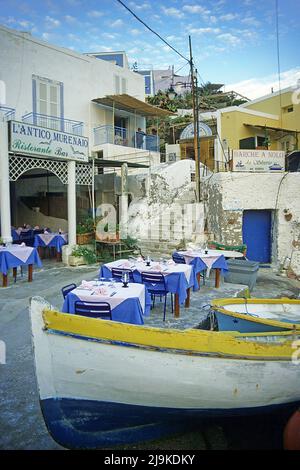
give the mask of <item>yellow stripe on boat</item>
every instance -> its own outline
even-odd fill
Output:
[[[137,346],[164,351],[177,352],[183,354],[199,354],[233,358],[239,358],[263,360],[291,360],[294,351],[291,339],[275,344],[243,340],[243,335],[236,333],[225,333],[195,329],[180,330],[174,329],[165,329],[141,326],[107,320],[101,320],[77,315],[67,314],[52,310],[44,309],[43,314],[45,329],[102,341],[123,343],[129,346]],[[246,333],[244,337],[252,336]],[[292,330],[289,335],[293,337]]]
[[[222,298],[218,299],[211,300],[211,307],[215,310],[226,315],[237,317],[235,318],[245,319],[246,313],[241,313],[229,310],[224,307],[231,305],[250,305],[265,304],[274,305],[283,304],[298,305],[300,310],[300,300],[298,299],[281,298],[277,299],[255,298],[246,299],[242,298]],[[256,316],[251,316],[251,322],[268,325],[279,328],[292,329],[300,332],[300,324],[289,322],[282,322],[278,320],[263,318]]]

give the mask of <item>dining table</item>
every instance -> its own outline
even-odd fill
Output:
[[[62,246],[68,243],[68,233],[50,232],[52,233],[42,233],[34,235],[34,247],[38,248],[40,256],[42,256],[42,251],[40,251],[44,248],[54,248],[56,251],[56,257],[59,262],[61,259]]]
[[[95,280],[93,281],[82,281],[81,285],[77,287],[67,294],[62,307],[62,312],[75,314],[75,301],[96,302],[105,302],[109,303],[111,310],[112,320],[115,321],[140,325],[144,324],[144,316],[150,316],[151,301],[151,297],[143,284],[133,283],[129,283],[125,288],[122,283],[109,281],[103,281]]]
[[[215,269],[215,287],[218,288],[220,287],[220,280],[221,274],[224,275],[224,273],[228,271],[228,266],[225,257],[225,251],[221,250],[214,250],[192,249],[194,250],[178,251],[178,253],[184,257],[186,264],[193,265],[196,275],[199,286],[200,286],[200,272],[206,271],[208,277],[209,277],[211,269]]]
[[[32,282],[33,278],[33,264],[35,264],[40,268],[43,266],[36,248],[33,247],[13,244],[3,247],[2,245],[0,248],[0,270],[2,273],[2,286],[7,288],[8,282],[8,273],[9,269],[13,268],[13,276],[16,282],[17,271],[17,267],[22,266],[28,266],[28,282]]]
[[[185,308],[189,308],[190,304],[190,292],[197,282],[193,265],[183,264],[176,264],[171,260],[161,263],[154,261],[150,261],[149,267],[146,261],[140,259],[136,260],[131,260],[121,259],[116,261],[110,262],[102,265],[99,274],[99,278],[106,278],[108,279],[112,277],[111,269],[115,267],[121,269],[128,269],[132,271],[134,281],[138,283],[142,282],[141,272],[159,272],[163,274],[167,290],[174,295],[174,317],[177,318],[180,316],[180,305],[184,304]]]

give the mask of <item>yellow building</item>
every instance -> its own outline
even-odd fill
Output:
[[[231,151],[239,149],[259,149],[282,150],[288,153],[294,150],[298,150],[300,146],[299,142],[300,124],[300,109],[299,102],[300,90],[291,87],[278,92],[274,93],[238,106],[223,108],[213,112],[209,112],[201,114],[200,119],[211,127],[216,127],[216,135],[214,152],[215,170],[223,170],[229,168],[229,161],[231,158]]]

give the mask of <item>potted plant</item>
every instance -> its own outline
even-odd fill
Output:
[[[87,218],[77,224],[76,231],[77,235],[76,236],[76,242],[78,245],[82,245],[91,243],[94,239],[95,233],[94,221],[93,218]]]
[[[77,246],[79,247],[74,248],[70,256],[69,257],[69,264],[72,266],[76,266],[95,263],[97,260],[96,255],[94,251],[84,247],[80,246]]]

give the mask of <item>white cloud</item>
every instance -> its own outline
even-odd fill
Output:
[[[93,10],[91,11],[90,11],[86,14],[90,17],[97,18],[103,16],[103,12],[102,12],[98,10]]]
[[[226,90],[233,90],[250,99],[255,99],[266,95],[270,93],[273,87],[274,92],[279,90],[278,74],[274,74],[263,77],[257,78],[253,78],[230,84],[226,85]],[[296,86],[297,82],[300,78],[300,66],[281,73],[281,89],[283,89],[292,86]]]
[[[150,4],[149,4],[145,2],[141,4],[138,4],[134,2],[129,2],[129,5],[133,8],[138,10],[142,10],[150,8]]]
[[[123,21],[120,19],[115,20],[112,24],[111,22],[110,26],[114,28],[114,27],[118,27],[123,25]]]
[[[220,20],[225,21],[231,21],[236,18],[237,18],[238,15],[236,14],[228,13],[228,14],[220,16]]]
[[[134,28],[130,30],[130,32],[131,34],[136,36],[137,35],[141,34],[141,31],[137,29]]]
[[[206,28],[189,28],[188,31],[192,34],[219,34],[221,31],[221,29],[217,28],[212,28],[208,27]],[[220,37],[219,35],[218,37]]]
[[[246,17],[241,20],[241,23],[251,26],[256,26],[256,27],[261,25],[261,23],[256,19],[252,16],[248,16],[250,17]]]
[[[115,34],[108,33],[104,32],[106,33],[102,33],[102,37],[106,39],[111,39],[111,40],[115,39],[117,35]]]
[[[177,9],[173,7],[168,8],[164,7],[161,7],[164,13],[164,14],[178,18],[182,18],[184,17],[184,13],[179,9]]]
[[[232,46],[236,46],[236,45],[240,44],[241,41],[240,38],[237,37],[230,33],[224,33],[217,36],[218,38],[219,39],[228,44]]]
[[[56,19],[49,16],[46,16],[45,20],[46,22],[46,27],[51,28],[56,28],[60,26],[60,21]]]
[[[182,9],[187,12],[190,13],[199,13],[203,15],[208,15],[210,12],[211,11],[199,5],[184,5]]]

